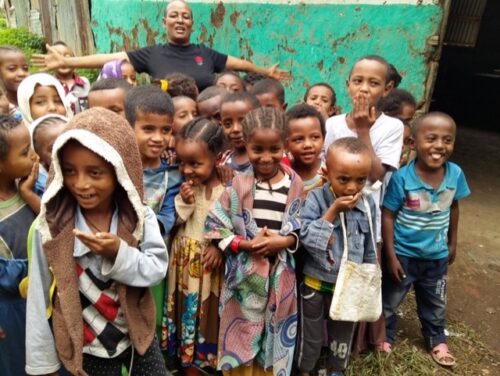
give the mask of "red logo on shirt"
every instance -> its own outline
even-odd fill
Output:
[[[420,208],[420,199],[417,197],[414,198],[408,197],[406,199],[406,206],[410,209],[411,209],[415,210]]]
[[[203,58],[200,56],[195,56],[195,58],[194,58],[197,65],[199,66],[203,65]]]

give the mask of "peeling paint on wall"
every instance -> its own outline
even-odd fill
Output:
[[[365,54],[379,54],[395,65],[403,76],[401,86],[414,94],[419,101],[424,99],[426,80],[431,62],[435,54],[435,47],[427,42],[439,33],[444,11],[440,2],[430,1],[404,0],[393,2],[379,0],[351,1],[303,1],[299,3],[277,0],[267,3],[238,0],[219,2],[210,0],[191,2],[194,18],[192,41],[205,44],[221,52],[251,60],[262,66],[268,66],[280,61],[280,68],[291,71],[293,79],[285,85],[287,90],[287,101],[291,104],[302,98],[306,86],[315,82],[324,81],[329,83],[336,89],[339,105],[346,110],[350,107],[345,88],[345,80],[354,61]],[[145,0],[93,0],[92,5],[93,30],[98,51],[105,52],[136,48],[155,43],[163,43],[165,39],[162,23],[164,2]],[[120,9],[113,13],[109,9]]]

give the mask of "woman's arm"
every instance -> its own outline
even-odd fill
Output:
[[[126,51],[104,54],[97,54],[84,56],[66,57],[58,52],[49,45],[46,45],[47,50],[47,54],[34,54],[31,59],[31,63],[35,66],[47,70],[51,70],[63,67],[70,68],[101,68],[106,63],[113,60],[129,60]]]
[[[253,63],[247,60],[240,59],[232,56],[228,56],[225,67],[226,70],[232,70],[239,71],[252,72],[260,74],[279,80],[286,80],[291,77],[289,72],[282,71],[277,69],[279,62],[268,68],[258,67]]]

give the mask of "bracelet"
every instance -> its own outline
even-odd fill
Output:
[[[243,240],[242,236],[238,235],[236,235],[231,242],[229,246],[229,248],[232,252],[237,253],[239,252],[239,245],[242,240]]]

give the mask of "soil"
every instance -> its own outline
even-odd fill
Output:
[[[448,301],[448,321],[465,324],[476,332],[478,338],[491,353],[477,367],[477,375],[500,375],[500,254],[500,134],[466,128],[458,128],[454,153],[451,160],[459,165],[464,171],[472,193],[468,198],[460,202],[460,213],[457,256],[455,263],[449,268]],[[415,313],[406,315],[400,322],[400,328],[412,342],[421,337],[418,321]],[[459,364],[467,361],[467,353],[455,353]]]

